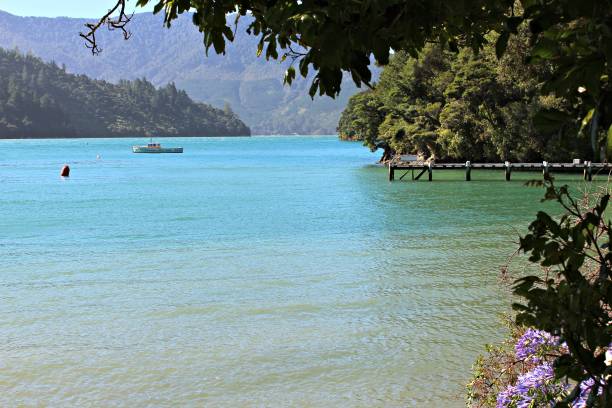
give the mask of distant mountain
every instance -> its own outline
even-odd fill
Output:
[[[101,55],[93,57],[85,47],[78,33],[83,30],[83,23],[92,21],[83,19],[22,17],[0,12],[0,46],[32,53],[46,60],[64,64],[68,72],[83,73],[91,77],[113,81],[145,77],[157,86],[173,82],[195,99],[221,108],[228,102],[238,116],[250,126],[254,134],[334,134],[339,116],[349,97],[358,91],[350,79],[345,82],[341,96],[335,100],[325,97],[317,97],[313,102],[308,95],[309,80],[297,80],[291,87],[283,86],[282,81],[286,65],[256,57],[256,38],[245,34],[246,22],[239,23],[236,41],[228,46],[226,55],[217,56],[212,49],[209,56],[205,56],[202,37],[187,15],[175,22],[170,30],[162,26],[161,16],[145,13],[135,15],[129,28],[133,36],[125,42],[119,32],[100,32],[98,37],[103,50]]]
[[[160,136],[229,136],[250,134],[248,127],[229,110],[224,111],[205,104],[195,102],[183,91],[170,84],[158,90],[147,80],[121,81],[117,84],[91,79],[87,76],[70,74],[53,63],[45,63],[38,58],[0,49],[0,138],[81,137]]]

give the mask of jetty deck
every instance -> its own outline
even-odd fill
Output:
[[[393,160],[388,163],[388,169],[389,181],[395,181],[395,171],[405,171],[405,173],[398,178],[401,180],[410,173],[412,180],[419,180],[426,172],[429,181],[433,181],[433,175],[434,171],[445,170],[465,170],[465,181],[471,181],[471,170],[503,170],[505,175],[505,180],[510,182],[512,171],[542,171],[544,176],[553,173],[582,173],[584,180],[591,181],[593,174],[610,174],[612,167],[612,163],[594,163],[590,162],[576,163],[549,163],[545,161],[540,163],[472,163],[468,161],[464,163],[411,162],[398,160]]]

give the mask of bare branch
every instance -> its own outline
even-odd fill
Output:
[[[132,20],[133,13],[129,16],[125,13],[126,3],[127,0],[117,0],[117,3],[96,23],[86,23],[85,26],[89,30],[85,33],[82,32],[78,34],[86,41],[85,46],[90,49],[93,55],[98,55],[102,50],[99,46],[96,39],[96,32],[103,26],[107,26],[108,30],[112,31],[117,29],[121,31],[125,40],[130,39],[131,33],[126,28],[127,24]],[[119,10],[119,15],[113,18],[113,14]]]

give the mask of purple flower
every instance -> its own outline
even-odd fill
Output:
[[[585,380],[580,383],[580,393],[578,397],[572,404],[572,408],[585,408],[586,404],[595,382],[593,378],[588,378],[590,379]],[[598,395],[602,395],[602,388],[600,387],[598,391]]]
[[[552,365],[548,363],[543,364],[538,366],[524,374],[518,377],[517,386],[518,390],[522,393],[526,392],[531,389],[537,388],[541,388],[546,385],[546,382],[554,378],[554,374]]]
[[[497,401],[496,408],[504,408],[510,406],[514,399],[513,397],[516,395],[516,389],[517,388],[512,385],[508,385],[505,390],[499,393],[497,397]]]
[[[591,388],[594,384],[594,379],[590,378],[580,383],[580,393],[578,397],[572,404],[572,408],[586,408],[586,402],[590,393]]]
[[[541,355],[552,348],[559,346],[559,339],[544,331],[529,328],[525,332],[519,339],[515,347],[516,358],[527,362],[540,363],[542,360]]]
[[[518,408],[533,406],[551,405],[554,400],[566,390],[565,386],[555,381],[553,366],[549,363],[544,363],[518,377],[517,383],[514,386],[510,385],[505,390],[498,394],[497,403],[497,408],[503,408],[513,406]]]

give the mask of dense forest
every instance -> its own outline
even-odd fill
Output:
[[[397,154],[418,153],[426,158],[433,157],[440,161],[516,161],[530,162],[543,160],[556,161],[570,161],[574,158],[593,159],[599,154],[599,147],[593,148],[588,129],[580,129],[580,123],[573,118],[582,117],[568,101],[542,91],[542,83],[552,75],[552,66],[545,64],[525,64],[529,40],[525,32],[511,40],[503,58],[497,59],[494,45],[487,46],[477,54],[466,48],[456,53],[428,45],[418,57],[414,58],[403,52],[396,53],[381,74],[380,80],[373,89],[354,95],[341,116],[338,127],[339,136],[345,140],[362,140],[371,150],[384,149],[383,161]],[[605,133],[594,135],[596,147],[605,137]],[[563,119],[564,123],[560,128],[556,119]]]
[[[223,110],[192,101],[185,91],[178,90],[173,83],[158,89],[146,80],[121,81],[117,84],[92,79],[86,76],[69,74],[64,68],[29,55],[22,55],[18,52],[0,49],[0,138],[83,137],[162,136],[224,136],[249,135],[251,130],[227,107]]]

